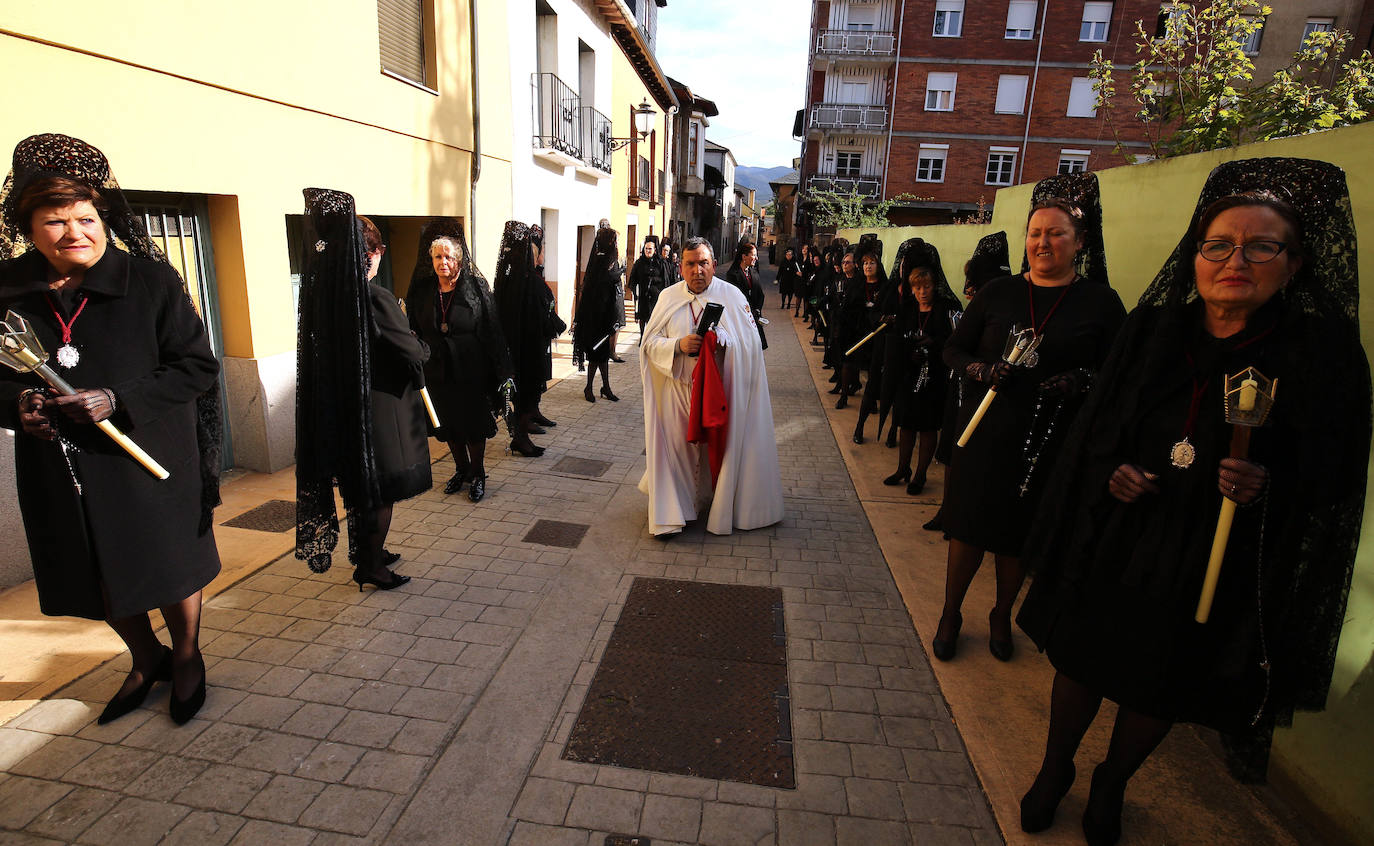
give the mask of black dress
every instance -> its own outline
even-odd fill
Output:
[[[612,354],[612,344],[609,337],[623,322],[623,266],[617,260],[604,271],[590,271],[584,275],[578,301],[574,324],[574,343],[590,363],[608,362]]]
[[[163,263],[132,257],[112,245],[87,273],[72,305],[87,301],[73,327],[73,342],[82,355],[73,369],[54,368],[76,388],[113,388],[119,405],[110,420],[171,473],[167,480],[157,480],[96,426],[67,423],[58,428],[76,448],[69,457],[84,491],[78,494],[59,443],[31,437],[18,424],[17,395],[26,388],[43,386],[41,380],[0,366],[0,426],[15,430],[15,466],[19,500],[43,614],[100,619],[122,618],[179,602],[207,585],[221,570],[213,531],[198,532],[202,508],[200,457],[196,434],[196,398],[214,386],[219,370],[204,327],[175,271]],[[62,345],[53,303],[63,309],[60,299],[47,297],[47,262],[34,250],[0,266],[0,314],[12,309],[27,318],[50,356]]]
[[[899,285],[889,299],[889,310],[897,316],[896,323],[883,333],[888,336],[882,376],[884,396],[891,396],[895,426],[921,433],[938,430],[943,419],[948,381],[948,368],[943,359],[944,346],[953,330],[950,311],[946,304],[937,301],[929,312],[921,312],[914,295],[904,293]]]
[[[491,325],[496,322],[494,315],[486,314],[487,304],[463,289],[478,283],[464,276],[452,293],[440,293],[436,277],[428,277],[407,295],[407,309],[412,329],[430,347],[431,355],[424,367],[426,383],[440,421],[437,437],[452,445],[494,437],[497,430],[491,399],[495,388],[510,369],[502,341],[500,350],[494,349]]]
[[[1070,398],[1056,415],[1056,400],[1042,403],[1043,419],[1036,420],[1038,384],[1047,378],[1082,367],[1095,372],[1102,364],[1126,315],[1118,294],[1106,285],[1081,279],[1066,287],[1036,287],[1020,274],[991,281],[971,302],[945,348],[944,361],[959,374],[974,361],[1000,362],[1011,326],[1031,327],[1031,300],[1042,337],[1036,367],[1017,367],[1009,383],[1003,385],[966,447],[955,447],[947,483],[943,514],[945,532],[951,538],[1000,555],[1019,556],[1046,476],[1078,403]],[[1053,434],[1041,449],[1026,493],[1021,493],[1029,472],[1026,445],[1034,424],[1042,434],[1053,420]],[[958,428],[960,434],[981,400],[986,388],[967,382]]]
[[[369,294],[373,316],[371,389],[374,457],[382,503],[392,503],[418,495],[432,487],[428,441],[428,419],[418,387],[423,384],[422,369],[430,350],[412,331],[393,294],[375,283],[369,283]]]
[[[647,321],[652,313],[661,292],[668,285],[667,276],[669,263],[657,256],[651,257],[641,256],[635,263],[631,271],[629,284],[635,299],[635,319],[642,323]]]
[[[887,330],[861,347],[852,355],[846,355],[848,349],[876,329],[881,321],[883,289],[880,283],[869,284],[866,279],[857,276],[849,281],[836,321],[839,328],[837,336],[837,356],[842,358],[844,363],[863,369],[869,369],[872,363],[876,344],[880,354]]]

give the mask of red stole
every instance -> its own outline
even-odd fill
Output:
[[[708,331],[703,339],[701,350],[693,372],[690,409],[688,418],[687,439],[689,443],[706,443],[707,447],[713,488],[717,480],[723,460],[727,440],[729,411],[728,402],[720,372],[714,353],[717,343],[716,332]]]

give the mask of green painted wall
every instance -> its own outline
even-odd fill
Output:
[[[1374,352],[1374,123],[1354,127],[1097,172],[1103,196],[1104,237],[1112,283],[1128,305],[1136,301],[1182,236],[1209,171],[1226,160],[1266,156],[1291,156],[1326,160],[1346,170],[1359,240],[1366,245],[1360,255],[1362,339],[1367,353]],[[1271,782],[1306,812],[1310,822],[1333,838],[1374,844],[1374,491],[1367,490],[1364,534],[1360,547],[1326,712],[1298,714],[1293,727],[1276,734],[1270,770]],[[1008,233],[1013,269],[1020,268],[1031,184],[999,190],[991,224],[891,228],[879,230],[889,262],[901,240],[918,236],[937,246],[955,293],[962,291],[963,266],[981,235],[1003,229]],[[850,229],[837,233],[855,243],[865,230]]]

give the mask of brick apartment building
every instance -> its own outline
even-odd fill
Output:
[[[1149,29],[1162,13],[1160,0],[1092,2],[1081,0],[814,0],[806,101],[793,132],[803,138],[801,190],[854,188],[876,200],[909,193],[919,198],[892,210],[896,224],[945,223],[978,211],[980,199],[990,205],[997,188],[1066,173],[1121,164],[1113,132],[1094,109],[1095,93],[1089,77],[1089,60],[1098,48],[1122,66],[1135,62],[1134,22],[1145,19]],[[1122,136],[1125,150],[1148,156],[1148,147],[1139,134]]]

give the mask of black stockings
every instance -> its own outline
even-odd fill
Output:
[[[955,623],[968,589],[982,562],[985,551],[951,538],[948,550],[945,598],[939,637],[950,638],[955,634]],[[1024,579],[1024,570],[1019,557],[996,555],[996,603],[990,615],[990,638],[994,640],[1009,640],[1011,636],[1011,611]]]
[[[393,509],[392,504],[386,504],[373,511],[355,516],[350,515],[354,552],[353,558],[355,567],[361,574],[374,576],[387,579],[387,571],[383,562],[385,541],[391,524]]]
[[[605,389],[609,390],[609,360],[600,362],[590,363],[587,372],[587,382],[586,387],[589,392],[594,388],[594,379],[598,371],[601,375],[602,385]]]
[[[915,469],[915,477],[925,477],[933,460],[939,435],[938,431],[920,432],[919,442],[920,448]],[[898,429],[898,471],[910,469],[917,442],[917,432],[913,429],[902,427]]]
[[[198,643],[202,593],[198,591],[179,602],[160,608],[172,642],[172,660],[174,689],[180,698],[187,699],[194,691],[203,671]],[[156,671],[162,655],[162,645],[154,633],[148,613],[141,613],[118,619],[108,619],[107,623],[123,641],[131,654],[131,670],[118,694],[126,695],[139,686],[148,675]]]

